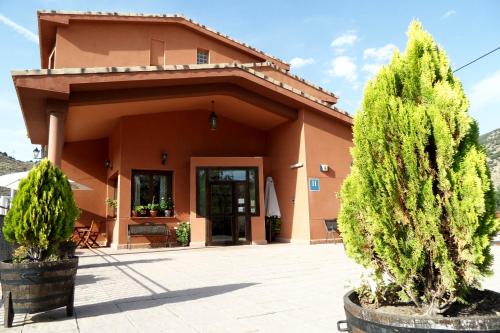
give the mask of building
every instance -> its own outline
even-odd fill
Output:
[[[13,71],[12,75],[30,140],[47,148],[48,158],[59,167],[73,180],[90,187],[93,191],[75,191],[75,198],[82,212],[79,223],[88,225],[91,220],[106,220],[107,240],[112,247],[119,248],[127,245],[128,225],[145,222],[167,223],[171,229],[179,221],[190,221],[192,228],[191,246],[250,243],[265,244],[264,205],[264,186],[267,175],[273,177],[282,214],[281,241],[314,243],[325,240],[324,219],[337,217],[340,203],[336,195],[351,165],[349,149],[352,144],[352,118],[335,107],[337,96],[290,73],[289,64],[180,15],[154,15],[87,12],[39,11],[38,15],[41,69]],[[162,198],[172,198],[175,206],[173,217],[133,217],[134,206],[150,203],[154,198],[156,203]],[[160,241],[154,237],[134,237],[133,246],[146,246]],[[104,202],[115,197],[119,205],[116,212]]]

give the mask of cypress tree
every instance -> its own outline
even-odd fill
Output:
[[[376,77],[366,85],[362,106],[354,120],[354,146],[352,150],[353,164],[350,175],[344,181],[340,195],[342,204],[339,216],[339,227],[342,233],[347,254],[366,267],[372,269],[379,288],[391,285],[401,300],[410,300],[429,314],[443,314],[454,301],[465,301],[470,288],[479,288],[482,277],[491,273],[492,255],[490,251],[490,241],[497,231],[499,222],[495,219],[495,198],[484,150],[478,143],[478,126],[467,112],[469,104],[459,80],[454,76],[445,53],[418,21],[413,21],[409,26],[407,47],[404,54],[395,52],[389,65],[382,68]]]
[[[44,159],[29,172],[26,178],[20,181],[19,188],[13,200],[12,207],[8,212],[4,220],[3,233],[8,241],[25,247],[30,260],[41,261],[45,259],[51,254],[57,252],[60,243],[69,239],[73,233],[74,223],[79,214],[79,210],[74,200],[72,190],[67,178],[60,169],[52,165],[50,161]]]

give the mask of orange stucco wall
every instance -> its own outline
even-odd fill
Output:
[[[68,26],[58,26],[56,41],[56,49],[55,68],[126,66],[150,66],[150,59],[151,39],[163,41],[165,45],[165,64],[196,64],[197,48],[210,50],[210,63],[228,63],[236,61],[240,63],[261,62],[262,60],[203,35],[184,27],[174,24],[170,24],[99,22],[78,22],[72,21]]]
[[[80,217],[76,224],[78,226],[89,226],[92,220],[98,222],[102,222],[106,221],[106,207],[105,202],[107,190],[106,179],[106,172],[103,162],[107,155],[108,147],[106,138],[100,140],[84,141],[64,144],[62,158],[62,163],[61,167],[64,173],[72,180],[78,183],[88,186],[91,190],[80,190],[74,191],[74,197],[81,212]],[[106,239],[98,239],[103,243]]]
[[[218,130],[210,131],[208,127],[208,121],[209,112],[205,110],[199,111],[184,111],[138,116],[125,117],[121,119],[121,123],[117,129],[120,133],[120,143],[110,147],[110,156],[117,156],[116,149],[120,149],[120,163],[113,161],[113,166],[119,171],[119,200],[118,225],[114,228],[113,246],[119,247],[127,243],[127,224],[132,223],[144,222],[144,220],[131,218],[131,175],[133,169],[146,170],[173,170],[173,195],[176,217],[155,220],[169,223],[172,228],[179,221],[189,221],[191,212],[190,197],[191,188],[190,169],[190,157],[195,156],[217,156],[221,157],[238,156],[261,156],[265,154],[266,141],[265,132],[245,126],[226,118],[218,117]],[[147,244],[148,240],[137,237],[133,239],[135,244],[142,245]],[[168,152],[168,159],[165,165],[161,164],[161,152]]]
[[[272,176],[275,186],[279,205],[282,216],[282,230],[280,236],[281,240],[296,242],[309,242],[309,207],[307,193],[307,176],[304,135],[304,111],[301,109],[297,120],[283,124],[275,128],[268,133],[268,157],[270,170],[266,170],[266,176]],[[302,167],[294,168],[290,168],[290,165],[298,164],[302,163]]]
[[[284,241],[309,243],[320,242],[326,238],[324,219],[337,217],[339,209],[337,194],[343,180],[350,171],[350,160],[349,149],[352,144],[352,134],[349,126],[307,110],[300,110],[297,120],[287,122],[267,131],[258,130],[220,116],[217,131],[209,131],[208,122],[209,110],[192,110],[122,117],[108,139],[69,143],[64,144],[63,169],[71,179],[91,187],[93,191],[75,191],[75,197],[83,213],[79,223],[88,225],[92,219],[104,219],[111,213],[104,203],[105,199],[113,196],[113,177],[118,179],[118,194],[119,208],[115,219],[108,219],[107,226],[108,239],[113,247],[126,247],[128,224],[147,222],[149,220],[131,217],[131,170],[173,170],[173,193],[176,214],[174,218],[156,218],[155,222],[166,222],[172,229],[178,221],[192,221],[192,246],[204,245],[206,240],[206,220],[196,216],[195,173],[196,166],[255,166],[259,167],[260,215],[251,218],[252,243],[265,244],[264,213],[264,195],[265,177],[273,176],[282,215],[282,231],[279,237]],[[165,241],[157,237],[133,237],[133,246],[144,246]],[[312,177],[320,179],[320,192],[309,192],[308,179]],[[161,152],[168,152],[167,164],[161,164]],[[319,164],[327,164],[330,168],[328,172],[320,172]],[[108,171],[103,167],[106,159],[112,160],[112,166]],[[295,163],[299,166],[291,168]]]
[[[326,231],[324,223],[324,219],[337,218],[340,206],[340,204],[337,194],[340,190],[341,184],[350,171],[350,167],[351,159],[349,150],[352,145],[352,131],[350,126],[339,122],[334,122],[323,116],[313,112],[306,112],[304,120],[306,157],[307,165],[307,174],[308,178],[318,178],[320,183],[320,192],[314,192],[308,191],[310,230],[310,237],[312,242],[325,240],[326,235]],[[326,172],[320,172],[320,164],[327,164],[330,170]]]

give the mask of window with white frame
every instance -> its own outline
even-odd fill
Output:
[[[209,62],[209,52],[208,50],[198,49],[197,52],[197,64],[208,64]]]

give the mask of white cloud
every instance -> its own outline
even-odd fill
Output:
[[[378,48],[369,48],[364,50],[363,54],[363,58],[366,59],[373,59],[374,61],[381,62],[389,61],[396,47],[394,44],[390,43]]]
[[[491,75],[487,77],[480,81],[472,87],[471,92],[469,96],[470,100],[471,110],[479,113],[486,109],[496,109],[496,113],[498,114],[500,107],[500,96],[499,92],[500,82],[500,69]]]
[[[294,57],[294,58],[290,60],[290,62],[291,66],[295,68],[299,68],[307,65],[312,64],[315,62],[314,58],[308,58]]]
[[[348,31],[335,39],[332,41],[330,46],[334,48],[339,48],[343,46],[346,46],[354,44],[358,39],[358,37],[355,33],[354,31]]]
[[[442,19],[444,19],[448,18],[453,15],[457,13],[456,12],[455,10],[450,10],[446,12],[442,15]]]
[[[329,74],[336,77],[340,77],[345,79],[351,82],[355,82],[357,79],[357,67],[352,58],[345,56],[339,56],[331,60],[330,67],[328,71]]]
[[[37,34],[36,34],[24,27],[16,23],[10,19],[1,14],[0,15],[0,22],[8,26],[14,30],[18,33],[22,35],[28,40],[37,44],[39,43],[39,39]]]
[[[383,65],[381,64],[376,63],[372,64],[366,64],[362,67],[362,71],[367,72],[369,75],[369,77],[375,76]]]

